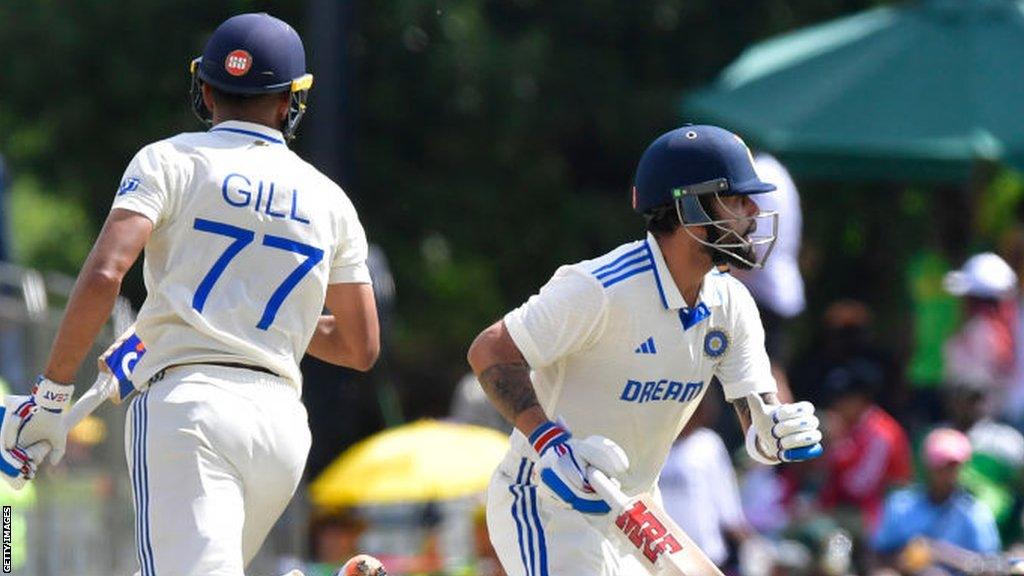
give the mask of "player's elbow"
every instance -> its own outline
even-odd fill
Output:
[[[482,331],[474,340],[467,353],[467,360],[474,373],[478,375],[488,368],[503,360],[502,351],[508,347],[504,341],[509,339],[503,322],[499,321]]]
[[[365,343],[359,350],[353,351],[350,357],[349,364],[351,368],[361,372],[369,371],[375,364],[379,357],[380,353],[380,346],[379,339],[375,339]]]
[[[487,366],[483,366],[484,358],[484,350],[486,346],[486,339],[487,329],[478,335],[471,344],[467,352],[467,361],[474,373],[478,374]]]

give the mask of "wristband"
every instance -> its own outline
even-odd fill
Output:
[[[32,392],[33,398],[37,406],[49,412],[60,414],[70,403],[74,389],[74,384],[60,384],[40,375],[37,380]]]
[[[561,426],[551,421],[547,421],[536,428],[529,436],[529,440],[535,451],[538,455],[542,455],[548,449],[564,443],[571,438],[571,433]]]

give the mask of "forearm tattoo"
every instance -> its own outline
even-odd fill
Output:
[[[508,421],[514,423],[516,416],[525,410],[539,404],[530,379],[530,367],[524,362],[497,364],[486,369],[480,374],[479,379],[483,389],[491,401]]]

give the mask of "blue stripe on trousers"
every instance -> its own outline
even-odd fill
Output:
[[[142,452],[143,486],[144,499],[146,514],[143,520],[145,528],[145,544],[150,571],[151,576],[156,576],[155,563],[151,541],[149,517],[148,476],[148,448],[147,444],[148,426],[148,389],[143,395],[142,403],[143,427]]]
[[[521,462],[515,484],[509,486],[509,491],[514,497],[511,509],[511,513],[516,525],[517,531],[517,541],[519,548],[521,560],[527,575],[530,576],[530,569],[527,563],[523,539],[523,528],[520,519],[517,515],[516,510],[520,497],[516,492],[516,488],[522,481],[526,463],[525,457]]]
[[[141,537],[141,503],[140,498],[141,492],[139,484],[141,468],[139,464],[139,453],[138,449],[140,433],[139,409],[141,396],[134,399],[131,405],[131,417],[132,435],[131,454],[132,458],[131,475],[133,498],[135,509],[135,542],[138,560],[141,572],[145,576],[146,565],[142,557],[143,547]]]
[[[538,534],[539,559],[541,576],[548,576],[548,566],[546,544],[546,540],[539,516],[537,506],[537,486],[530,486],[526,488],[529,492],[531,501],[531,511]],[[531,463],[531,471],[533,466]]]
[[[148,423],[148,413],[146,401],[148,396],[148,391],[138,396],[132,406],[133,416],[133,488],[135,492],[136,516],[136,540],[137,552],[142,576],[156,576],[149,530],[148,513],[148,473],[146,444]]]
[[[527,529],[527,542],[531,572],[535,576],[537,575],[537,571],[534,541],[534,529],[531,523],[528,512],[527,493],[530,476],[533,466],[531,463],[525,474],[523,483],[518,486],[520,494],[520,511]]]
[[[512,506],[512,515],[517,527],[518,543],[520,551],[520,556],[527,576],[549,576],[548,568],[546,540],[537,507],[537,487],[529,483],[535,465],[523,457],[515,484],[509,487],[510,492],[515,496]],[[523,536],[523,526],[525,526],[526,535],[525,542]],[[536,546],[534,545],[535,531],[536,529]],[[530,561],[527,561],[527,550]]]

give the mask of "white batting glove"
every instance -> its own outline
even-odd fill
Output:
[[[49,444],[43,442],[35,445],[28,449],[15,448],[10,450],[0,448],[0,475],[13,490],[19,490],[30,480],[34,478],[37,468],[37,464],[46,456],[50,449]],[[6,425],[8,419],[12,421],[12,429],[16,429],[22,419],[0,404],[0,417]],[[28,398],[24,396],[20,398]]]
[[[824,452],[821,443],[822,435],[819,429],[819,420],[814,414],[814,405],[805,401],[791,404],[767,405],[758,393],[751,393],[746,396],[751,411],[752,423],[747,432],[746,441],[747,452],[754,460],[766,465],[774,465],[779,463],[809,460],[819,456]]]
[[[10,487],[19,491],[29,481],[35,477],[38,462],[44,458],[50,449],[48,443],[41,442],[24,451],[18,448],[12,450],[0,449],[0,474]]]
[[[0,431],[0,440],[7,451],[19,447],[23,449],[34,445],[39,442],[47,442],[50,448],[50,462],[55,465],[60,461],[65,451],[67,435],[63,421],[63,415],[70,404],[74,386],[56,383],[40,375],[31,396],[7,396],[4,400],[5,409],[15,418],[4,418]]]
[[[610,511],[609,504],[596,495],[587,478],[587,469],[593,466],[613,479],[628,470],[628,458],[623,450],[611,440],[600,436],[591,436],[581,441],[575,440],[565,428],[553,422],[548,422],[538,427],[530,436],[531,443],[540,457],[538,465],[542,485],[557,497],[579,512],[590,514],[603,514]]]

